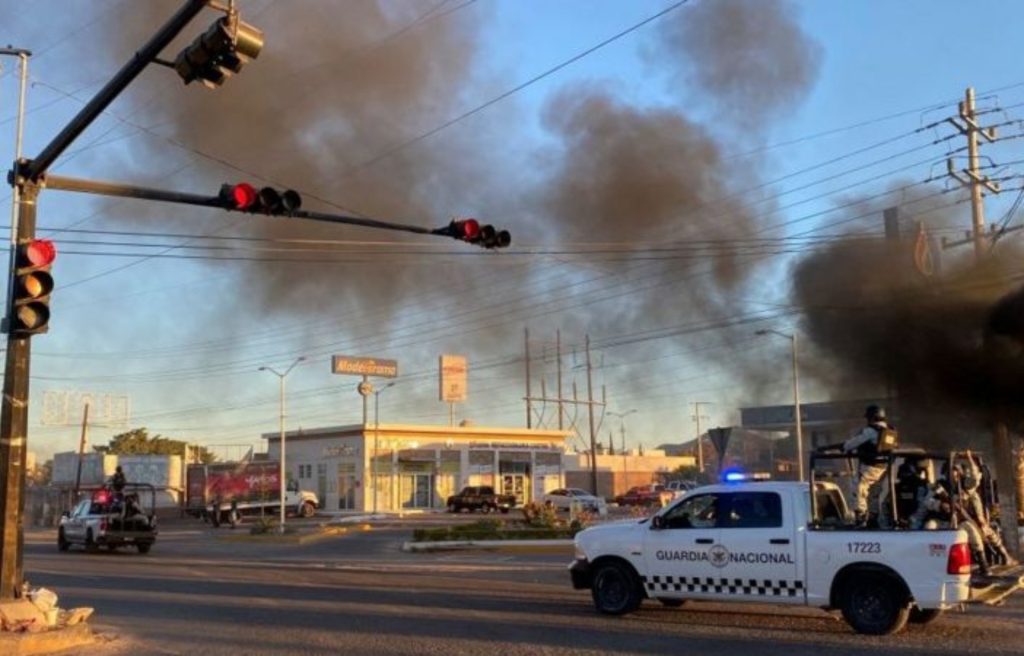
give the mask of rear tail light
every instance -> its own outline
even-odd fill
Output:
[[[950,547],[947,564],[947,574],[956,575],[970,574],[972,564],[970,550],[967,543],[957,543]]]
[[[104,519],[101,520],[100,525],[100,530],[103,531],[107,531],[108,527],[108,520],[104,518]]]

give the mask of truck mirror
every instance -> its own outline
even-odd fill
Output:
[[[660,530],[665,528],[665,521],[663,516],[659,515],[655,515],[651,521],[651,526],[652,530]]]
[[[70,511],[66,510],[61,513],[61,517],[65,518],[69,518],[70,516]]]

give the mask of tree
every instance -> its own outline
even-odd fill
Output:
[[[142,427],[113,436],[107,446],[96,446],[95,451],[102,453],[116,455],[175,455],[184,456],[188,445],[185,441],[171,439],[158,435],[150,437],[146,428]],[[199,446],[199,461],[208,465],[216,460],[216,456],[205,447]]]

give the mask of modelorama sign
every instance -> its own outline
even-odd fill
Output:
[[[392,360],[377,358],[334,355],[332,359],[332,374],[345,374],[394,378],[398,376],[398,364],[396,360]]]

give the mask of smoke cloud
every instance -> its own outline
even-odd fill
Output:
[[[1014,289],[1020,280],[1020,248],[1002,242],[992,256],[976,265],[968,252],[946,257],[942,270],[924,276],[919,242],[912,230],[908,240],[894,241],[881,238],[842,239],[800,260],[793,274],[794,296],[804,315],[803,327],[821,356],[809,370],[829,389],[848,398],[895,398],[910,442],[932,446],[962,445],[997,418],[1020,425],[1024,418],[1018,404],[1024,369],[1024,292]],[[939,225],[950,218],[941,209],[918,217]]]
[[[653,66],[670,72],[672,83],[689,102],[698,102],[702,94],[711,94],[717,109],[744,126],[757,125],[768,119],[777,117],[800,101],[816,79],[822,50],[799,26],[794,5],[784,0],[705,0],[672,15],[661,27],[657,45],[648,52],[648,60]]]

